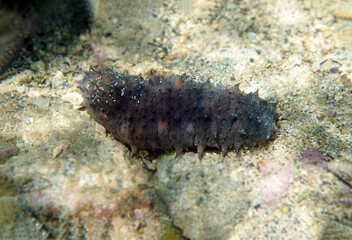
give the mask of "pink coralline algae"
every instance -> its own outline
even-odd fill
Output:
[[[0,164],[4,163],[6,160],[15,155],[18,153],[18,150],[14,143],[4,141],[0,140]]]
[[[153,191],[147,190],[142,190],[137,193],[129,193],[126,195],[119,193],[113,194],[108,197],[99,196],[90,189],[83,188],[78,191],[73,191],[70,189],[66,189],[62,192],[49,188],[38,189],[34,184],[28,191],[21,196],[21,201],[25,210],[30,212],[41,220],[45,218],[46,229],[54,239],[104,239],[109,236],[113,239],[155,239],[159,232],[161,224],[159,215],[153,213]],[[58,217],[61,222],[56,226]]]
[[[351,198],[352,190],[352,161],[344,159],[342,160],[332,161],[331,162],[332,158],[325,156],[316,149],[310,149],[302,154],[303,160],[302,169],[306,170],[309,173],[313,171],[324,172],[328,172],[332,174],[339,180],[343,183],[344,188],[340,190],[341,197],[333,201],[333,203],[341,203],[350,206],[352,205],[352,196]],[[307,180],[310,179],[308,175]]]
[[[310,149],[305,152],[304,151],[303,156],[302,154],[303,159],[307,159],[310,163],[314,163],[321,162],[323,160],[330,160],[330,158],[325,156],[318,151],[319,150],[314,149]]]
[[[101,68],[105,62],[108,58],[105,52],[101,51],[99,51],[97,45],[97,41],[96,37],[93,37],[90,46],[91,44],[91,47],[98,62],[98,64]],[[95,32],[94,30],[93,32]]]
[[[329,161],[332,158],[325,156],[317,150],[315,149],[309,149],[302,154],[303,161],[302,165],[302,169],[308,171],[308,172],[315,171],[325,171],[327,168],[325,161]]]
[[[272,208],[278,207],[279,203],[282,198],[286,197],[289,191],[293,178],[292,169],[293,171],[293,161],[291,160],[282,165],[274,159],[270,159],[265,165],[265,166],[260,169],[262,175],[257,184],[259,191],[259,195],[263,205],[267,207]]]

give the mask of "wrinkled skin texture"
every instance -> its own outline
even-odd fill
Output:
[[[206,147],[217,147],[222,149],[223,157],[227,152],[228,148],[234,147],[237,151],[244,144],[253,148],[257,143],[270,139],[277,128],[276,124],[278,116],[275,105],[259,98],[257,93],[246,94],[240,91],[238,85],[228,89],[220,85],[214,86],[208,81],[204,83],[194,82],[190,76],[182,75],[173,75],[169,77],[153,76],[147,82],[140,76],[122,74],[106,71],[98,72],[91,69],[86,75],[80,86],[85,100],[85,105],[92,117],[106,127],[109,132],[120,141],[131,147],[133,155],[140,150],[176,150],[177,157],[183,150],[196,149],[200,158]]]

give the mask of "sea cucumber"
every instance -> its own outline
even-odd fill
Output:
[[[117,73],[111,70],[97,71],[93,69],[87,72],[79,87],[81,89],[84,100],[84,105],[91,116],[100,123],[117,139],[131,148],[133,156],[141,150],[154,150],[176,151],[176,158],[185,150],[197,150],[200,159],[206,147],[220,147],[224,158],[229,148],[234,148],[237,152],[243,144],[253,149],[254,146],[271,138],[277,128],[278,113],[276,111],[276,103],[271,103],[258,97],[258,92],[246,94],[239,89],[239,83],[230,88],[226,88],[222,85],[212,85],[209,80],[203,83],[194,81],[194,77],[185,75],[172,75],[168,77],[158,76],[152,76],[148,81],[139,76]]]

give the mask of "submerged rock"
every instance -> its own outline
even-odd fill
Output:
[[[236,179],[233,173],[231,175],[227,174],[223,163],[219,163],[211,160],[208,163],[206,159],[199,161],[194,153],[189,153],[180,157],[176,162],[171,156],[161,160],[157,172],[157,184],[159,187],[159,194],[164,201],[169,215],[173,218],[174,224],[181,228],[185,237],[192,239],[226,239],[230,234],[233,228],[247,212],[249,205],[246,190],[240,184],[240,178]]]

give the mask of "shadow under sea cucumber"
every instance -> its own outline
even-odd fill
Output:
[[[257,92],[246,94],[240,90],[238,84],[229,89],[221,85],[213,85],[208,81],[201,83],[193,81],[191,76],[183,75],[172,75],[168,77],[153,76],[147,81],[140,76],[117,73],[110,70],[101,71],[91,70],[87,73],[80,86],[84,100],[84,104],[87,108],[89,114],[100,123],[117,139],[131,148],[133,156],[140,150],[176,150],[176,157],[181,154],[183,150],[196,149],[200,159],[206,147],[217,147],[222,149],[222,156],[226,156],[228,148],[233,148],[237,151],[243,145],[252,147],[271,138],[277,127],[277,122],[279,115],[276,111],[276,104],[259,98]]]

